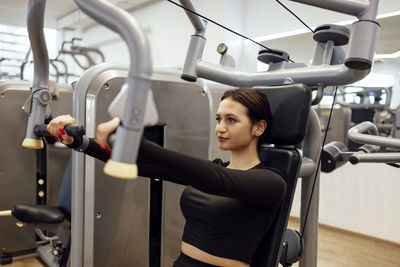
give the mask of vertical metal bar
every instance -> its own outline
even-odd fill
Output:
[[[84,218],[85,188],[85,155],[76,151],[72,151],[72,170],[71,193],[71,211],[71,253],[70,258],[71,266],[78,267],[83,267],[84,235]],[[85,83],[81,78],[75,85],[73,93],[73,117],[76,118],[78,124],[82,125],[86,124],[85,116],[86,116],[85,104],[86,96],[86,87],[80,85]]]
[[[328,41],[324,43],[320,43],[318,42],[315,50],[312,65],[330,64],[332,58],[334,46],[334,42],[330,40],[328,40]]]
[[[83,154],[76,151],[72,151],[72,170],[71,193],[71,210],[72,208],[71,217],[71,247],[70,258],[71,266],[78,267],[83,267],[83,226],[84,216],[83,218],[84,210],[84,184],[84,176],[85,158]]]
[[[303,254],[298,267],[317,267],[318,230],[319,196],[319,177],[320,179],[319,171],[316,180],[306,225],[305,224],[305,220],[307,209],[311,195],[316,169],[309,175],[302,178],[301,199],[300,230],[304,233],[304,243]],[[306,136],[303,145],[304,148],[303,155],[318,164],[322,142],[321,137],[321,129],[318,117],[314,109],[310,108],[309,123]]]

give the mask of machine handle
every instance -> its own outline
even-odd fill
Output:
[[[364,144],[369,144],[378,146],[383,147],[387,147],[396,149],[400,149],[400,139],[378,136],[379,132],[376,126],[372,122],[366,121],[351,128],[348,132],[348,138],[354,142]],[[370,134],[363,134],[367,132]]]
[[[80,137],[84,135],[85,135],[85,127],[81,125],[66,125],[64,128],[64,129],[68,135],[76,137]],[[34,132],[36,136],[40,137],[51,136],[49,132],[47,130],[47,125],[36,125],[34,128]]]

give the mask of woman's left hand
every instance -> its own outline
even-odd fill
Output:
[[[107,143],[107,140],[109,136],[118,126],[120,122],[120,118],[116,117],[109,121],[98,125],[97,130],[96,139],[96,143],[101,147],[111,151]]]

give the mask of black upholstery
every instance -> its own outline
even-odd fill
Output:
[[[285,179],[286,183],[286,191],[285,196],[271,226],[258,247],[255,255],[253,259],[252,267],[275,267],[279,261],[281,246],[284,236],[292,202],[296,186],[301,163],[301,158],[297,149],[273,148],[261,148],[259,152],[260,160],[267,165],[279,170]]]
[[[308,118],[311,102],[311,93],[309,88],[301,84],[294,84],[265,88],[257,88],[264,92],[269,100],[272,116],[272,125],[269,126],[269,134],[266,140],[266,144],[274,144],[275,147],[265,145],[260,148],[259,153],[260,160],[268,166],[278,170],[284,178],[286,182],[286,192],[284,198],[271,226],[263,238],[257,249],[252,262],[251,267],[274,267],[278,266],[281,249],[286,230],[287,224],[299,174],[301,163],[301,157],[298,150],[293,147],[303,141],[306,132],[308,123]]]
[[[272,115],[272,125],[268,126],[269,133],[266,139],[266,143],[278,145],[295,145],[303,141],[307,128],[308,117],[311,101],[311,91],[306,85],[300,84],[293,84],[289,85],[264,87],[258,87],[257,89],[261,90],[265,94],[266,94],[269,101]]]
[[[64,221],[64,213],[59,209],[55,207],[46,205],[37,205],[22,204],[16,205],[12,208],[12,215],[16,218],[22,222],[31,223],[47,223],[51,224],[60,223]]]

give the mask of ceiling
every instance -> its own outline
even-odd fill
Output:
[[[26,16],[27,8],[29,0],[0,0],[0,24],[3,24],[19,26],[26,26]],[[57,22],[57,18],[62,17],[62,16],[71,12],[77,8],[74,1],[48,0],[45,13],[45,27],[56,28]]]
[[[26,16],[27,8],[29,0],[0,0],[0,24],[3,24],[17,26],[26,26]],[[69,14],[78,9],[73,0],[47,0],[47,4],[45,14],[45,27],[57,29],[57,20]],[[152,2],[152,0],[109,0],[109,2],[113,3],[121,7],[126,10],[131,10],[136,7],[138,7],[148,2]]]

